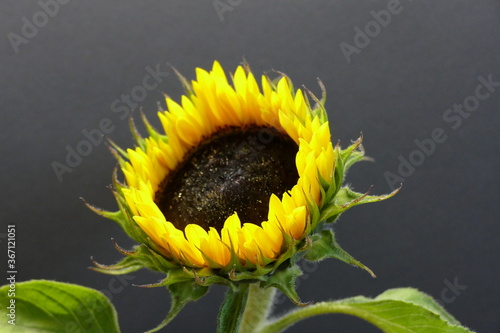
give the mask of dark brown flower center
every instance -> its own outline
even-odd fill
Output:
[[[220,231],[227,217],[237,212],[241,222],[259,224],[267,219],[270,197],[273,193],[279,197],[294,186],[299,178],[295,163],[298,146],[292,139],[270,128],[254,126],[246,129],[230,128],[219,132],[196,147],[183,163],[166,177],[156,194],[155,201],[168,221],[172,222],[178,229],[183,230],[187,224],[195,223],[207,230],[212,227]]]

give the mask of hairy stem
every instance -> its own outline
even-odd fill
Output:
[[[250,284],[245,310],[241,322],[239,333],[261,333],[261,327],[265,325],[267,317],[270,311],[276,290],[275,288],[270,288],[264,289],[259,286],[259,283]]]

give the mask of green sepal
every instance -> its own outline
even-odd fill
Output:
[[[124,162],[123,158],[129,159],[128,158],[128,154],[125,150],[120,147],[113,141],[109,139],[107,141],[109,149],[117,161],[121,162],[123,161]]]
[[[107,211],[103,209],[99,208],[88,203],[82,198],[81,199],[88,208],[95,213],[103,217],[111,220],[119,224],[121,228],[125,231],[128,236],[137,241],[136,232],[131,228],[127,214],[125,209],[121,208],[124,207],[124,200],[117,191],[113,191],[113,194],[121,210],[115,212]]]
[[[401,188],[399,188],[388,194],[384,195],[369,195],[370,190],[365,193],[356,192],[351,189],[347,186],[345,186],[340,189],[331,203],[325,205],[321,211],[320,221],[325,221],[329,223],[334,222],[340,215],[340,214],[353,207],[357,205],[376,202],[388,199],[398,193]]]
[[[244,271],[240,272],[231,272],[229,275],[230,280],[235,282],[242,281],[246,280],[247,282],[256,281],[262,281],[266,279],[266,275],[270,273],[274,268],[270,267],[256,266],[255,270]]]
[[[398,192],[399,192],[400,188],[399,188],[388,194],[384,195],[369,195],[371,188],[365,193],[361,193],[353,191],[353,190],[346,186],[346,187],[341,188],[335,199],[335,204],[345,207],[350,208],[357,205],[376,202],[385,200],[393,196]]]
[[[290,266],[283,269],[279,269],[269,276],[267,280],[260,283],[261,288],[267,288],[274,287],[280,290],[284,294],[294,303],[299,306],[304,306],[310,303],[302,303],[297,293],[295,283],[297,278],[302,275],[302,272],[297,265],[294,264]]]
[[[113,194],[117,203],[119,207],[119,210],[115,220],[130,237],[139,243],[144,243],[144,241],[147,237],[143,230],[136,224],[132,217],[132,215],[123,196],[118,191],[113,191]]]
[[[320,261],[327,258],[334,258],[342,261],[350,265],[361,268],[368,272],[372,277],[376,277],[374,273],[370,269],[354,258],[339,246],[335,238],[334,232],[329,229],[324,229],[319,234],[315,234],[310,236],[312,244],[308,250],[307,249],[304,255],[304,259],[315,262],[316,261]]]
[[[228,288],[222,305],[218,317],[217,333],[238,333],[245,308],[248,295],[249,283],[243,283],[234,288]]]
[[[136,223],[133,219],[131,213],[123,196],[121,192],[121,186],[115,179],[113,176],[114,181],[113,182],[114,189],[112,191],[119,208],[119,210],[115,212],[107,211],[103,209],[99,208],[88,203],[82,198],[81,199],[88,208],[95,213],[101,216],[111,220],[119,224],[128,236],[134,240],[139,243],[144,243],[149,244],[149,238],[144,232]]]
[[[280,79],[285,79],[289,87],[292,97],[295,97],[295,91],[293,87],[293,83],[291,79],[284,73],[276,70],[273,70],[278,76],[272,80],[267,74],[266,77],[273,91],[277,91],[277,89],[278,83],[282,80]]]
[[[190,98],[195,95],[194,91],[191,84],[188,81],[177,69],[172,66],[171,67],[177,77],[181,83],[189,99]]]
[[[175,318],[182,309],[186,305],[190,302],[198,300],[206,294],[209,287],[201,286],[193,281],[185,281],[166,286],[171,296],[171,306],[169,312],[167,316],[158,326],[151,330],[147,331],[147,333],[151,333],[156,332],[164,327]]]
[[[372,160],[366,156],[365,158],[365,153],[362,145],[363,135],[361,134],[359,138],[350,146],[340,152],[340,158],[342,162],[344,177],[347,172],[351,166],[358,162],[366,160]]]
[[[198,274],[203,272],[203,269],[199,270],[199,272],[193,269],[194,278],[196,283],[203,286],[210,286],[214,284],[230,286],[230,287],[234,287],[235,285],[233,282],[228,279],[222,276],[215,274],[214,273],[211,269],[206,269],[207,273],[206,276]]]
[[[341,154],[340,143],[337,143],[334,149],[335,162],[333,176],[333,180],[328,191],[329,195],[327,199],[333,198],[337,192],[340,188],[343,182],[345,174],[343,169],[343,165],[341,159]]]
[[[177,267],[177,268],[170,270],[167,274],[165,278],[155,283],[146,284],[138,285],[133,286],[144,288],[148,288],[167,287],[174,284],[185,282],[196,282],[196,275],[191,271],[184,267],[181,268]]]
[[[161,140],[167,142],[167,136],[165,135],[160,134],[151,124],[147,119],[147,118],[142,110],[140,110],[140,116],[146,130],[149,135],[156,140],[159,141]]]
[[[96,267],[91,268],[102,273],[115,275],[120,274],[126,274],[144,267],[148,268],[154,271],[162,272],[166,272],[179,267],[170,262],[164,257],[143,244],[134,246],[133,251],[128,251],[121,249],[115,242],[115,248],[122,254],[126,255],[121,261],[113,265],[102,265],[95,262]]]
[[[334,149],[336,159],[335,160],[335,165],[333,177],[332,182],[329,186],[323,187],[327,193],[323,199],[323,203],[329,202],[335,197],[337,193],[340,189],[344,181],[346,175],[351,166],[358,162],[363,161],[369,160],[371,159],[364,156],[364,150],[361,144],[363,139],[362,134],[354,143],[345,149],[341,150],[339,144],[336,145]]]
[[[163,272],[171,270],[177,266],[168,261],[165,257],[152,250],[152,249],[145,245],[134,246],[134,252],[128,255],[133,257],[145,267],[150,269],[154,271]]]
[[[178,267],[169,271],[168,272],[166,278],[162,281],[162,285],[166,286],[178,283],[180,282],[195,281],[197,276],[194,269],[190,269],[185,267],[180,268]]]
[[[315,103],[314,108],[311,108],[309,101],[306,97],[305,101],[309,109],[311,109],[311,110],[313,117],[317,117],[319,118],[321,123],[324,123],[328,121],[328,117],[327,112],[325,107],[326,99],[326,89],[324,85],[320,79],[318,77],[318,84],[321,90],[321,99],[317,99],[319,98],[310,91],[310,90],[305,87],[303,87],[307,92],[309,96],[313,99]]]
[[[123,189],[126,188],[126,185],[121,182],[118,178],[118,166],[117,164],[113,170],[112,177],[112,189],[117,192],[117,194],[123,197]]]
[[[132,257],[126,257],[117,263],[112,265],[104,265],[99,263],[92,259],[94,266],[89,268],[93,270],[102,273],[110,275],[118,275],[129,274],[144,267],[139,263]]]
[[[308,206],[310,214],[310,219],[311,220],[307,221],[306,229],[304,234],[306,235],[310,234],[313,230],[315,230],[317,226],[321,221],[321,210],[318,206],[314,200],[311,201],[306,198],[306,202]],[[324,192],[322,188],[319,188],[323,195]],[[320,174],[319,176],[321,180],[322,179]]]
[[[273,264],[274,268],[277,268],[281,266],[285,261],[292,260],[294,255],[297,251],[299,241],[298,241],[292,237],[283,230],[281,230],[284,241],[283,240],[284,246],[284,250],[283,248],[282,253],[280,256]]]
[[[129,117],[129,127],[134,140],[141,149],[141,150],[146,151],[145,139],[142,136],[137,128],[133,119],[133,117]]]
[[[116,222],[117,223],[129,234],[125,228],[125,220],[123,211],[121,210],[114,212],[107,211],[92,205],[86,202],[84,198],[79,198],[83,201],[87,208],[88,208],[95,213],[101,216]]]

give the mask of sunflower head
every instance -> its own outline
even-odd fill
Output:
[[[190,83],[178,74],[187,91],[179,103],[166,97],[167,111],[157,112],[162,128],[159,132],[142,116],[148,136],[142,137],[130,121],[137,147],[124,150],[112,144],[118,165],[113,177],[114,194],[119,207],[118,212],[109,212],[91,207],[96,212],[119,223],[128,235],[140,244],[131,251],[119,250],[127,256],[120,262],[110,266],[96,264],[96,269],[107,274],[127,273],[145,267],[166,273],[166,278],[155,285],[168,286],[172,293],[189,287],[200,297],[209,285],[216,283],[234,287],[240,283],[260,281],[262,288],[275,287],[281,290],[295,302],[300,303],[294,287],[295,278],[301,274],[295,263],[299,259],[315,261],[333,257],[369,270],[341,249],[336,242],[332,231],[328,226],[350,207],[358,204],[382,200],[394,194],[375,196],[355,192],[347,186],[342,186],[345,174],[352,164],[365,159],[360,139],[344,150],[331,142],[329,122],[324,108],[325,94],[319,99],[309,92],[294,88],[289,78],[282,74],[274,80],[263,74],[259,84],[247,65],[240,66],[228,77],[217,61],[210,71],[196,68],[196,79]],[[123,175],[124,181],[118,181],[118,169]]]

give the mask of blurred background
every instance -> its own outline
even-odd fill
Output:
[[[215,59],[231,72],[245,58],[257,74],[275,69],[287,73],[297,87],[303,85],[319,95],[318,77],[325,85],[333,140],[345,147],[363,132],[365,152],[376,160],[354,166],[346,179],[360,193],[374,185],[372,193],[383,194],[404,182],[403,190],[395,197],[382,203],[354,208],[341,217],[334,228],[341,246],[377,273],[377,278],[333,259],[314,265],[302,265],[304,274],[299,280],[298,292],[303,301],[318,301],[360,295],[375,296],[389,288],[412,286],[432,295],[465,325],[479,332],[500,332],[499,241],[500,225],[499,196],[500,60],[500,3],[496,1],[346,1],[245,1],[241,0],[187,1],[8,0],[0,4],[0,141],[2,198],[0,205],[2,253],[6,253],[6,224],[16,224],[18,280],[49,279],[80,284],[106,292],[118,310],[122,332],[145,332],[163,320],[171,303],[166,289],[141,289],[131,285],[156,282],[162,276],[144,270],[119,278],[90,271],[91,258],[108,265],[122,258],[110,242],[112,237],[125,249],[134,245],[117,225],[86,210],[80,197],[99,207],[115,211],[116,205],[108,187],[115,161],[98,135],[99,131],[123,147],[133,145],[126,120],[141,108],[155,125],[157,102],[163,103],[163,92],[179,101],[183,89],[168,64],[193,80],[195,67],[209,69]],[[215,286],[204,299],[188,305],[163,332],[215,332],[217,314],[225,289]],[[333,315],[305,320],[287,332],[379,332],[375,328],[353,317]],[[276,314],[294,306],[282,296],[276,302]]]

